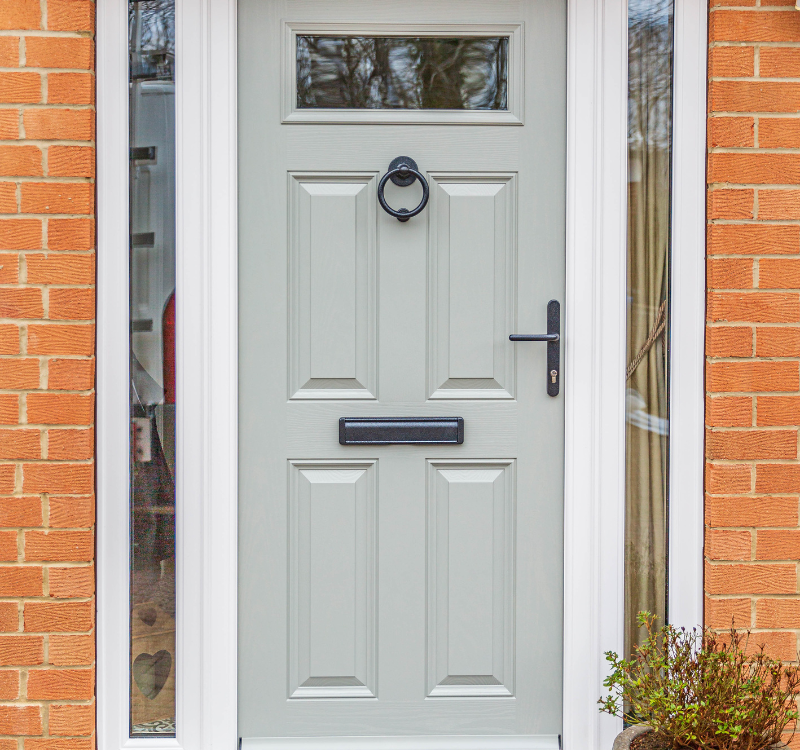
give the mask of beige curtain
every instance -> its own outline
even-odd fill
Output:
[[[636,625],[636,613],[645,610],[657,615],[662,625],[667,618],[667,479],[668,429],[667,366],[670,217],[671,54],[672,36],[671,2],[635,0],[629,4],[629,168],[627,288],[628,292],[626,414],[625,650],[629,655],[642,636]]]

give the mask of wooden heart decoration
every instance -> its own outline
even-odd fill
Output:
[[[170,674],[173,659],[167,650],[160,650],[154,654],[142,653],[135,658],[132,669],[134,679],[139,689],[149,700],[153,700],[163,688]]]
[[[138,613],[139,619],[147,625],[151,627],[154,625],[157,619],[157,610],[153,607],[149,607],[140,609]]]

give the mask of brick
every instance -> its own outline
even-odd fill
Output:
[[[0,497],[0,527],[27,527],[40,526],[43,520],[41,499],[37,496],[25,496],[21,497]]]
[[[38,359],[0,359],[0,388],[8,390],[25,389],[35,389],[39,387],[40,376],[39,372],[40,368]]]
[[[42,669],[32,669],[28,671],[27,692],[28,700],[88,700],[94,697],[94,678],[93,671],[88,669],[64,669],[60,670]]]
[[[12,460],[27,459],[41,459],[41,439],[39,430],[19,429],[1,429],[0,434],[0,459]]]
[[[93,490],[93,479],[94,475],[93,466],[89,464],[23,464],[23,492],[42,492],[66,494],[91,494]]]
[[[41,713],[41,707],[33,705],[0,705],[0,732],[4,735],[41,735],[43,731]]]
[[[83,146],[51,146],[48,150],[48,172],[49,176],[72,177],[95,177],[95,148]]]
[[[0,29],[7,30],[14,30],[41,29],[41,7],[38,0],[0,0]]]
[[[0,465],[0,493],[5,494],[9,494],[15,491],[15,477],[16,469],[14,465],[8,464]]]
[[[708,238],[708,250],[710,254],[741,254],[746,255],[771,254],[797,254],[800,250],[800,227],[795,226],[771,225],[764,226],[754,225],[714,225],[709,227]]]
[[[48,220],[48,249],[55,251],[82,251],[94,249],[95,241],[95,229],[94,220],[89,218],[72,218],[66,219],[54,218]]]
[[[756,603],[756,627],[763,628],[800,628],[800,599],[759,599]]]
[[[800,260],[780,258],[781,259],[760,259],[758,275],[760,288],[793,289],[800,287]],[[800,191],[797,198],[800,200]]]
[[[32,393],[27,396],[27,415],[29,424],[54,424],[87,425],[93,423],[94,413],[94,395],[73,394]]]
[[[55,390],[90,390],[94,384],[94,360],[53,359],[48,362],[48,388]]]
[[[741,627],[749,627],[751,623],[751,605],[749,599],[714,599],[706,597],[704,611],[704,620],[707,627],[718,628],[729,628],[732,624]]]
[[[49,501],[49,515],[48,526],[56,528],[71,528],[90,527],[95,523],[94,506],[95,502],[93,497],[82,498],[50,496]],[[2,511],[2,505],[0,500],[0,514]]]
[[[51,738],[34,738],[26,737],[24,743],[25,750],[94,750],[95,746],[93,740],[89,738],[85,739],[69,738],[71,739]],[[9,750],[17,750],[16,747]],[[5,750],[4,748],[0,748],[0,750]]]
[[[26,41],[26,63],[28,67],[92,70],[94,61],[94,49],[92,40],[88,38],[58,37],[37,37],[27,36]]]
[[[0,602],[0,632],[15,632],[19,630],[19,608],[17,602]]]
[[[712,153],[709,158],[709,166],[708,181],[715,182],[757,184],[800,184],[800,155],[793,154],[753,153]],[[800,83],[797,90],[800,94]],[[797,106],[800,110],[800,101]]]
[[[94,103],[94,76],[90,73],[79,73],[47,73],[47,99],[49,104],[67,104],[86,105]]]
[[[91,141],[94,137],[94,112],[89,110],[53,109],[29,109],[24,112],[23,121],[26,137],[31,139],[54,140]]]
[[[709,219],[752,219],[754,215],[754,189],[716,189],[708,192],[707,213]]]
[[[706,354],[711,357],[751,357],[753,352],[753,334],[751,328],[724,326],[715,326],[706,328]]]
[[[759,76],[768,78],[800,77],[800,49],[792,48],[774,48],[765,46],[761,48],[759,58]]]
[[[710,320],[736,322],[800,322],[800,295],[793,293],[779,293],[761,292],[751,293],[717,292],[711,291],[708,296],[707,313]]]
[[[68,598],[89,597],[94,594],[94,569],[90,566],[85,567],[50,568],[49,575],[49,592],[51,597],[58,598]]]
[[[15,325],[0,325],[0,355],[14,355],[19,354],[20,349],[19,344],[19,327]]]
[[[706,523],[713,527],[771,527],[796,525],[798,521],[798,497],[762,497],[748,498],[722,496],[717,498],[709,496],[706,500],[705,509]]]
[[[753,287],[753,263],[752,259],[734,258],[710,258],[707,262],[707,284],[710,289],[748,289]],[[713,191],[717,192],[738,192],[736,191]]]
[[[94,556],[94,537],[92,531],[55,530],[49,531],[32,530],[24,532],[24,547],[25,561],[57,561],[61,562],[80,561],[91,561]]]
[[[0,111],[0,138],[7,140],[11,140],[19,138],[19,111],[15,109],[4,109]]]
[[[795,113],[800,111],[800,84],[792,82],[770,82],[761,80],[751,81],[719,81],[712,81],[709,87],[710,105],[714,111],[739,112]],[[721,180],[715,179],[710,181],[717,182]]]
[[[39,176],[43,175],[42,164],[42,154],[41,149],[35,146],[0,146],[0,174],[8,176]],[[41,229],[39,229],[39,239],[41,236]]]
[[[750,532],[746,531],[712,530],[708,530],[705,539],[705,555],[711,560],[750,560],[751,556],[752,537]]]
[[[17,424],[19,420],[19,396],[10,394],[0,394],[0,424]]]
[[[90,320],[95,318],[95,296],[94,289],[51,289],[49,295],[48,318],[54,320]]]
[[[711,77],[749,77],[754,75],[754,47],[716,47],[710,49],[709,66],[709,73]],[[762,70],[761,75],[764,75]]]
[[[16,700],[19,696],[19,688],[20,684],[19,675],[19,671],[15,669],[4,669],[0,671],[0,700]]]
[[[0,246],[5,250],[27,250],[40,249],[42,245],[42,221],[38,219],[6,219],[0,221]]]
[[[716,397],[706,399],[706,425],[713,427],[746,427],[752,425],[753,399],[748,397]]]
[[[80,602],[42,602],[30,601],[24,603],[24,631],[29,632],[43,633],[54,632],[69,632],[76,633],[89,631],[93,627],[94,615],[94,605],[92,601]],[[51,663],[57,663],[52,661],[51,652]]]
[[[43,595],[43,575],[41,567],[21,566],[8,567],[0,566],[0,596],[7,597],[38,597]]]
[[[17,561],[18,557],[17,538],[17,531],[0,531],[0,561]]]
[[[50,635],[49,662],[57,666],[80,666],[93,664],[95,658],[95,643],[93,635],[72,635],[68,636]]]
[[[756,341],[756,354],[760,357],[779,357],[800,356],[800,328],[788,327],[771,327],[769,328],[757,328]]]
[[[721,465],[708,463],[706,467],[705,476],[705,489],[710,494],[749,493],[752,485],[752,468],[748,465]]]
[[[753,654],[757,652],[763,647],[765,653],[773,658],[786,662],[797,660],[798,656],[796,634],[787,632],[751,632],[745,647],[746,653]]]
[[[759,201],[758,218],[765,220],[777,220],[800,219],[800,190],[759,190]]]
[[[756,558],[760,560],[781,560],[800,559],[800,530],[761,530],[757,532]]]
[[[770,396],[757,398],[757,426],[795,426],[800,424],[800,396]]]
[[[19,256],[15,253],[0,253],[0,284],[14,284],[18,283],[19,277]]]
[[[756,493],[788,493],[800,491],[800,466],[796,465],[776,464],[757,464],[756,469]],[[771,524],[775,525],[787,525],[785,524]]]
[[[48,441],[47,458],[54,460],[87,460],[92,458],[94,454],[94,432],[90,429],[68,429],[64,430],[50,429],[48,433]]]
[[[797,391],[800,387],[800,380],[797,362],[781,362],[761,361],[759,362],[710,362],[707,367],[707,389],[712,392],[754,392]]]
[[[42,80],[40,74],[29,72],[0,72],[0,101],[7,103],[39,103],[42,98]]]
[[[15,636],[0,636],[0,666],[22,666],[41,665],[44,660],[44,638],[40,636],[13,635]],[[6,735],[10,732],[1,732]]]
[[[26,259],[28,283],[37,284],[93,284],[95,279],[95,255],[73,255],[57,254],[53,255],[29,254]]]
[[[709,147],[723,147],[730,148],[754,146],[754,118],[748,117],[713,117],[708,120],[708,141]]]
[[[19,37],[11,36],[0,37],[0,67],[18,67],[20,60],[19,52],[20,42]]]
[[[94,728],[95,709],[94,705],[78,705],[70,704],[66,705],[52,704],[49,708],[49,717],[48,728],[51,735],[60,736],[64,735],[73,736],[87,736],[93,734]]]
[[[30,324],[28,330],[27,353],[35,355],[82,355],[87,356],[94,353],[94,326],[84,325],[42,325]]]
[[[709,37],[711,41],[775,42],[790,41],[800,41],[800,19],[795,12],[716,11],[709,16]]]
[[[21,212],[26,213],[83,214],[92,214],[94,207],[94,186],[89,183],[26,183],[21,184]]]
[[[798,435],[796,430],[778,430],[720,431],[708,430],[706,436],[706,454],[709,459],[751,460],[762,459],[790,459],[797,458]]]
[[[705,571],[705,587],[708,594],[773,594],[778,593],[793,594],[797,592],[797,574],[795,565],[781,564],[751,564],[711,565],[707,564]]]
[[[0,317],[7,318],[41,318],[43,314],[42,294],[40,289],[28,288],[0,288]]]
[[[16,213],[17,209],[16,184],[5,181],[0,183],[0,213]]]
[[[772,118],[760,117],[759,122],[759,145],[763,148],[795,148],[800,147],[800,119],[792,118]]]
[[[47,28],[51,30],[66,31],[94,31],[94,10],[93,3],[88,0],[47,0]]]

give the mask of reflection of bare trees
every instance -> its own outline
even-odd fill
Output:
[[[151,79],[163,79],[174,80],[175,24],[175,0],[135,0],[129,3],[129,33],[130,71],[132,80]]]
[[[507,109],[508,37],[460,38],[338,37],[300,36],[297,40],[297,105],[302,108],[498,109]]]

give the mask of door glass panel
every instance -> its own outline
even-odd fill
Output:
[[[508,59],[509,37],[413,37],[315,36],[297,36],[297,107],[301,109],[329,108],[348,109],[407,109],[508,110]]]
[[[628,655],[644,635],[636,624],[637,612],[648,611],[656,615],[660,625],[667,620],[667,568],[669,407],[669,320],[671,179],[673,0],[629,0],[628,197],[626,429],[625,604],[625,648]]]
[[[141,0],[129,3],[130,233],[129,259],[130,279],[130,634],[130,736],[175,736],[175,468],[175,183],[174,0]]]

